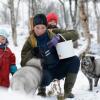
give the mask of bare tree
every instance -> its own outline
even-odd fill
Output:
[[[7,11],[9,7],[8,5],[1,1],[0,2],[3,6],[4,9],[0,12],[2,17],[3,17],[3,22],[6,23],[8,22],[8,24],[10,20],[9,19],[9,15]]]
[[[77,20],[76,22],[77,18],[77,0],[73,1],[74,0],[69,0],[70,8],[70,13],[73,25],[73,28],[76,29],[77,27],[77,23],[76,25]],[[72,2],[74,2],[74,13],[72,10]]]
[[[8,4],[6,4],[1,1],[0,2],[5,6],[10,9],[10,16],[11,14],[10,18],[11,22],[12,36],[13,42],[16,47],[17,45],[17,36],[16,27],[16,23],[18,20],[18,13],[19,5],[21,0],[18,0],[18,3],[16,11],[16,15],[15,16],[14,4],[14,0],[8,0]]]
[[[60,6],[56,8],[58,8],[57,11],[59,15],[59,19],[58,23],[60,27],[60,28],[64,28],[64,22],[65,24],[63,17],[64,19],[64,13],[63,12],[62,5],[58,5]],[[67,16],[67,19],[69,19],[69,16]],[[68,13],[67,12],[67,14],[68,14]],[[66,27],[66,26],[65,25],[65,27]]]
[[[90,21],[88,20],[89,16],[89,7],[88,9],[89,0],[86,0],[86,9],[85,9],[87,16],[87,20]]]
[[[15,15],[16,19],[16,24],[18,20],[19,9],[20,1],[22,0],[18,0],[17,4],[16,13],[16,17]]]
[[[97,4],[97,0],[93,0],[94,8],[96,18],[97,28],[97,42],[100,43],[100,14]]]
[[[36,5],[36,0],[28,0],[28,11],[29,19],[30,17],[35,15],[35,9],[37,8]]]
[[[31,10],[30,12],[31,8],[31,0],[28,0],[28,15],[30,18]]]
[[[9,18],[10,19],[9,17],[8,8],[7,6],[3,6],[3,8],[1,12],[0,11],[0,16],[2,16],[2,22],[5,23],[9,23],[10,22]]]
[[[46,14],[48,14],[50,12],[56,12],[54,11],[58,8],[56,8],[54,2],[51,2],[48,6],[46,10]]]
[[[66,13],[66,9],[64,4],[65,2],[61,0],[58,1],[61,3],[61,4],[63,8],[64,15],[64,19],[66,27],[67,29],[68,27],[68,21]]]
[[[44,0],[28,0],[28,4],[29,14],[29,19],[32,15],[33,16],[38,13],[42,13],[43,11],[43,14],[46,10],[46,6],[43,1]],[[27,2],[27,1],[26,0],[26,2]]]
[[[88,18],[85,11],[84,0],[80,0],[79,3],[80,13],[80,17],[83,28],[85,36],[85,37],[88,41],[88,44],[86,50],[87,52],[90,48],[91,42],[90,32],[89,31]]]
[[[10,10],[11,18],[11,22],[12,34],[13,42],[16,47],[17,45],[17,37],[16,26],[16,22],[14,10],[14,0],[8,0],[8,2]]]
[[[33,15],[34,17],[35,13],[36,8],[35,10],[36,6],[36,0],[28,0],[28,18],[29,20],[28,31],[31,31],[33,28]]]

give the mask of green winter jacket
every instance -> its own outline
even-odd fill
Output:
[[[33,49],[34,47],[37,47],[37,41],[34,35],[34,32],[31,32],[30,35],[27,39],[22,49],[22,51],[21,51],[21,65],[22,67],[25,66],[26,62],[35,57],[33,54],[35,54],[36,52],[33,53],[33,52],[30,51],[33,51]],[[66,33],[62,33],[62,35],[65,37],[65,39],[70,40],[70,39],[74,41],[77,40],[76,36],[77,37],[77,35],[76,35],[77,33],[74,32],[74,33],[71,33],[69,34],[69,32]],[[51,40],[53,36],[55,36],[55,34],[54,33],[48,30],[48,35]],[[73,36],[72,34],[74,34]],[[68,33],[68,34],[67,33]]]
[[[56,28],[52,29],[52,32],[56,34],[60,33],[61,34],[67,39],[65,40],[69,40],[76,41],[79,37],[79,35],[77,31],[75,30],[68,30]]]

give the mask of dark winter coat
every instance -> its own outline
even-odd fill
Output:
[[[51,81],[52,83],[52,80],[56,78],[56,79],[60,79],[64,78],[67,74],[68,73],[77,73],[79,69],[79,66],[80,62],[78,57],[76,56],[74,56],[70,58],[62,60],[58,60],[60,59],[57,60],[57,53],[56,54],[53,50],[53,54],[50,50],[50,55],[52,55],[48,57],[52,59],[49,59],[48,58],[48,62],[50,62],[50,64],[45,63],[47,59],[43,59],[45,58],[42,56],[41,58],[41,54],[40,52],[42,48],[41,49],[42,45],[44,50],[45,49],[49,49],[48,48],[46,44],[48,42],[48,38],[50,41],[54,35],[55,37],[55,34],[50,31],[46,31],[46,35],[47,34],[45,38],[45,35],[42,35],[44,39],[42,39],[41,43],[40,41],[34,34],[34,32],[30,34],[30,35],[26,41],[22,49],[21,56],[21,64],[23,68],[29,60],[30,61],[32,58],[36,58],[37,57],[41,59],[41,62],[43,70],[42,81],[40,85],[42,86],[46,86],[50,84]],[[69,40],[70,39],[74,40],[73,41],[78,39],[78,38],[77,35],[78,37],[77,33],[73,34],[75,33],[66,34],[68,33],[63,33],[62,35]],[[38,48],[37,50],[38,46],[40,46],[40,47],[39,51]],[[56,62],[51,62],[54,61]],[[41,37],[40,35],[39,37]],[[72,39],[71,37],[72,35]],[[43,45],[44,45],[45,45],[44,47]],[[55,58],[53,59],[51,58]]]
[[[10,67],[11,65],[15,65],[15,56],[8,47],[5,49],[0,48],[0,86],[9,87],[10,82],[9,81]]]
[[[36,56],[39,56],[38,54],[40,53],[37,50],[32,50],[37,47],[37,40],[36,40],[36,37],[34,36],[34,32],[31,32],[30,35],[26,41],[22,49],[22,52],[21,52],[21,65],[22,67],[25,66],[26,62],[28,61],[34,57]],[[76,40],[77,38],[76,38],[76,35],[74,35],[72,36],[72,34],[77,34],[77,33],[70,33],[70,34],[68,33],[68,35],[66,33],[61,34],[68,40],[70,39],[73,40],[73,41]],[[54,33],[48,30],[48,35],[51,40],[53,36],[56,35]],[[36,51],[35,53],[34,51]],[[67,36],[69,36],[67,37]],[[69,37],[69,38],[68,38]]]

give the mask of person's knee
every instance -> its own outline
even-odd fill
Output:
[[[79,57],[75,56],[74,55],[72,63],[73,71],[73,72],[77,73],[79,69],[80,65],[80,61]]]
[[[78,72],[80,65],[80,61],[79,57],[75,56],[70,58],[69,59],[69,60],[66,66],[69,66],[67,68],[67,72],[72,73],[78,73]],[[67,61],[66,60],[66,62],[67,62]]]
[[[77,67],[79,68],[80,64],[80,60],[79,57],[75,56],[74,60]]]
[[[47,86],[49,85],[52,80],[52,76],[51,75],[48,71],[44,70],[46,71],[43,71],[43,73],[41,85],[42,87]]]

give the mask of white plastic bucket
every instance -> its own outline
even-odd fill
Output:
[[[63,59],[67,58],[72,57],[75,55],[73,45],[72,40],[67,40],[69,41],[65,41],[63,42],[57,43],[56,48],[58,55],[59,59]],[[65,39],[64,38],[64,40],[65,40]]]

